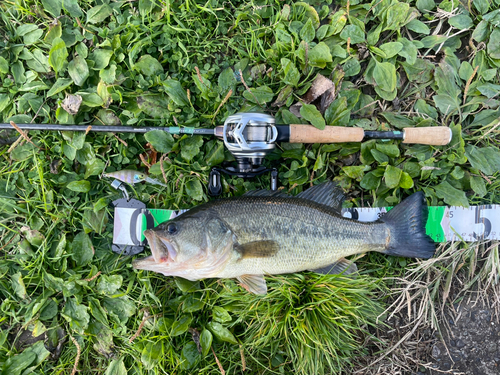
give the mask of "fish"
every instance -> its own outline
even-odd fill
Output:
[[[110,178],[114,178],[126,183],[133,184],[145,181],[156,185],[160,185],[166,187],[166,185],[159,181],[155,179],[149,177],[144,173],[139,171],[133,170],[120,170],[122,171],[117,171],[103,174],[104,176]]]
[[[423,192],[415,192],[375,222],[362,222],[341,216],[341,210],[344,194],[331,180],[312,187],[293,197],[283,193],[264,190],[252,191],[240,197],[221,199],[202,204],[152,229],[147,229],[144,233],[152,252],[151,256],[133,260],[134,269],[154,271],[164,275],[181,277],[192,281],[207,278],[236,278],[245,289],[254,294],[267,294],[265,275],[272,275],[310,271],[328,274],[342,273],[347,274],[356,272],[356,265],[344,257],[374,251],[390,255],[417,258],[431,258],[435,252],[435,244],[425,231],[426,207]]]

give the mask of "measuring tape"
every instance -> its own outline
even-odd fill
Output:
[[[483,205],[479,206],[471,206],[467,208],[455,206],[428,206],[428,216],[426,224],[426,233],[436,242],[460,241],[471,242],[482,240],[500,240],[500,205]],[[387,207],[380,208],[357,208],[343,209],[342,213],[344,217],[348,217],[365,222],[375,221],[391,209]]]
[[[436,242],[460,241],[471,242],[482,240],[500,240],[500,205],[484,205],[480,206],[472,206],[468,208],[452,206],[428,206],[428,218],[426,224],[426,233]],[[115,207],[114,216],[113,251],[123,254],[132,255],[141,252],[146,244],[146,240],[143,233],[147,229],[151,229],[164,222],[174,218],[187,210],[178,211],[161,209],[147,209],[143,203],[139,202],[144,206],[134,208],[126,207]],[[382,207],[380,208],[352,208],[342,209],[342,215],[347,218],[351,218],[364,222],[376,221],[393,207]]]

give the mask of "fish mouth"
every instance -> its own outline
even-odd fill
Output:
[[[158,265],[162,264],[166,265],[174,263],[176,259],[177,255],[177,251],[173,243],[162,237],[152,230],[146,230],[144,234],[150,246],[153,255],[143,258],[137,259],[133,261],[133,267],[137,269],[151,269],[151,265]]]

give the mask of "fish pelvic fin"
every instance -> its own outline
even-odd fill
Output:
[[[417,258],[430,258],[434,255],[436,248],[435,244],[431,238],[426,234],[425,225],[427,218],[427,207],[424,203],[424,196],[422,192],[416,192],[379,219],[387,225],[387,234],[385,250],[380,251],[383,253],[397,256]]]
[[[358,269],[355,263],[345,258],[341,258],[333,263],[324,267],[317,269],[308,269],[310,271],[322,274],[339,274],[350,275],[356,273]]]
[[[249,292],[259,295],[265,295],[267,292],[267,285],[265,279],[263,275],[242,275],[236,278],[241,284],[241,286]]]
[[[235,246],[235,250],[240,253],[241,257],[240,259],[251,258],[262,258],[271,257],[275,255],[279,251],[280,247],[276,241],[270,240],[263,240],[261,241],[254,241],[243,244],[239,244]]]

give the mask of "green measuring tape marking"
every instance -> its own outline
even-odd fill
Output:
[[[435,206],[433,207],[429,207],[427,220],[426,225],[426,234],[430,236],[435,242],[446,242],[446,237],[442,225],[442,220],[445,214],[445,208],[447,207],[441,206]]]
[[[432,206],[428,208],[428,218],[426,224],[426,233],[436,242],[458,241],[473,242],[481,240],[500,240],[500,205],[485,205],[483,206],[473,206],[468,208],[458,207]],[[144,230],[155,227],[164,222],[172,219],[187,210],[178,211],[159,209],[139,209],[115,207],[113,243],[121,245],[145,245]],[[349,217],[364,222],[376,221],[393,207],[383,207],[381,208],[355,208],[343,209],[342,213],[345,217]]]
[[[154,222],[154,227],[155,227],[164,222],[169,220],[177,215],[177,211],[172,210],[156,209],[148,209],[149,212],[153,218]],[[147,229],[147,221],[144,214],[142,215],[140,221],[141,219],[141,236],[140,241],[143,242],[145,241],[144,231]]]
[[[159,209],[150,209],[149,211],[153,217],[154,221],[154,225],[155,227],[164,222],[167,221],[176,216],[175,213],[178,211]]]

